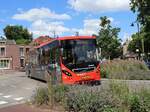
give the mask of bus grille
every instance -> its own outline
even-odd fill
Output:
[[[86,68],[82,68],[72,69],[73,72],[78,73],[85,72],[92,71],[96,68],[94,67],[88,67]]]

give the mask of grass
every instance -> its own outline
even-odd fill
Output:
[[[117,61],[106,62],[102,64],[101,65],[101,75],[103,78],[118,79],[136,80],[150,80],[150,72],[147,67],[144,63],[136,60],[128,61],[123,60],[119,60]]]

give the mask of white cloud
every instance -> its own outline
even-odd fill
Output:
[[[87,35],[98,34],[98,33],[100,29],[100,21],[101,23],[100,19],[85,19],[83,22],[83,28],[81,29],[74,28],[73,27],[72,32],[79,32],[79,35]],[[115,19],[111,17],[107,18],[113,23],[116,22],[113,20]]]
[[[77,11],[86,12],[92,12],[96,13],[103,12],[112,11],[116,11],[129,10],[129,6],[130,0],[93,0],[95,1],[91,0],[68,0],[68,3],[71,7],[72,8]]]
[[[54,22],[47,22],[42,20],[38,20],[34,22],[33,21],[31,28],[32,33],[33,31],[34,37],[36,37],[42,35],[48,35],[53,36],[54,30],[56,34],[56,35],[60,35],[65,32],[68,32],[70,30],[64,26],[63,22],[56,22],[58,21]]]
[[[63,13],[65,14],[56,14],[56,13],[51,11],[50,9],[46,8],[34,8],[32,9],[31,9],[27,11],[23,12],[22,10],[18,12],[20,13],[19,14],[15,14],[12,18],[17,20],[21,20],[32,21],[43,19],[51,19],[54,20],[52,19],[61,20],[66,20],[71,19],[71,16],[67,14]]]
[[[88,35],[97,34],[99,30],[100,25],[99,27],[100,21],[99,19],[87,19],[82,22],[84,22],[84,26],[83,29],[78,29],[74,28],[73,27],[72,32],[77,32],[78,31],[80,35]]]

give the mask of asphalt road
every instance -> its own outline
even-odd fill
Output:
[[[46,86],[46,83],[40,81],[27,78],[24,72],[10,72],[12,73],[0,75],[0,108],[1,108],[17,104],[20,104],[26,102],[31,99],[31,98],[35,92],[38,87],[42,86]]]

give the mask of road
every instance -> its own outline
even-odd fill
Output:
[[[27,78],[24,72],[12,72],[12,73],[0,75],[0,108],[1,108],[13,105],[22,103],[26,102],[31,99],[31,98],[34,94],[37,88],[41,86],[46,86],[46,83],[40,81]]]

